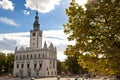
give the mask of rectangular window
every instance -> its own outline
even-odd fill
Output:
[[[29,68],[29,64],[27,64],[27,68]]]
[[[55,61],[53,61],[53,68],[55,68]]]
[[[42,63],[40,63],[39,66],[39,70],[43,69],[42,68]]]
[[[32,44],[35,45],[35,43]]]
[[[31,55],[31,60],[32,58],[32,53]]]
[[[19,68],[19,64],[17,64],[17,68]]]
[[[23,55],[23,59],[25,59],[25,55]]]
[[[34,68],[38,67],[37,66],[37,64],[34,64]]]
[[[28,60],[28,56],[27,54],[27,58]]]
[[[34,54],[34,58],[36,58],[36,54]]]
[[[32,39],[35,40],[35,38]]]
[[[21,64],[21,68],[25,67],[24,66],[24,64]]]
[[[41,64],[40,62],[39,67],[42,68],[42,63]]]
[[[21,56],[20,54],[20,58],[21,60]]]
[[[39,57],[40,59],[40,55],[39,53]]]

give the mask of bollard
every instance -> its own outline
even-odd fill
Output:
[[[33,76],[30,80],[34,80]]]
[[[73,79],[76,80],[78,80],[78,78]]]
[[[59,77],[58,75],[57,80],[60,80],[60,76]]]

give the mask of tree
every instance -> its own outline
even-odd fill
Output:
[[[86,10],[76,3],[75,4],[75,0],[72,0],[71,4],[70,2],[70,7],[66,9],[66,13],[69,19],[67,23],[64,26],[64,32],[67,34],[69,34],[68,40],[73,40],[75,41],[75,45],[68,45],[68,47],[64,53],[73,56],[77,52],[79,55],[80,53],[78,61],[80,65],[81,65],[85,68],[88,68],[91,72],[95,73],[97,72],[103,74],[110,74],[118,76],[120,76],[120,60],[119,62],[120,56],[120,13],[120,0],[93,0],[93,2],[91,3],[86,4]]]
[[[0,52],[0,73],[7,73],[5,74],[10,73],[11,75],[13,70],[14,64],[14,54],[10,53],[6,55],[5,53]]]
[[[68,73],[75,75],[84,74],[82,73],[87,73],[87,69],[85,69],[81,66],[79,65],[77,59],[78,61],[79,54],[75,53],[74,56],[70,56],[68,55],[67,59],[65,61],[65,65],[67,68]]]
[[[14,63],[14,54],[10,53],[6,55],[8,56],[7,57],[5,65],[5,72],[8,73],[12,74],[13,73]]]
[[[57,64],[57,71],[58,75],[65,76],[66,75],[67,67],[68,66],[66,66],[64,61],[59,61],[58,59]]]
[[[62,62],[58,60],[57,61],[57,74],[60,75],[61,75],[61,74],[63,70],[62,66]]]
[[[6,56],[4,53],[0,52],[0,73],[3,73],[4,71],[5,66]]]

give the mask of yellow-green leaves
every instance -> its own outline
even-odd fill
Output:
[[[97,72],[101,74],[109,74],[120,75],[120,68],[117,67],[118,66],[120,67],[120,60],[119,62],[120,56],[120,0],[103,0],[102,2],[95,0],[95,2],[87,4],[86,10],[85,10],[80,6],[75,3],[74,0],[71,1],[69,8],[66,9],[66,14],[67,14],[69,19],[67,23],[64,26],[64,32],[69,35],[68,39],[71,40],[75,40],[75,46],[68,46],[65,52],[68,56],[75,56],[73,55],[77,52],[79,55],[80,53],[78,61],[80,65],[81,65],[85,68],[87,68],[92,72]],[[105,55],[100,58],[99,59],[99,54]],[[86,52],[89,52],[89,54],[84,55],[82,54]]]

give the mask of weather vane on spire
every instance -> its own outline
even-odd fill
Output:
[[[36,11],[38,11],[38,4],[36,4]]]

